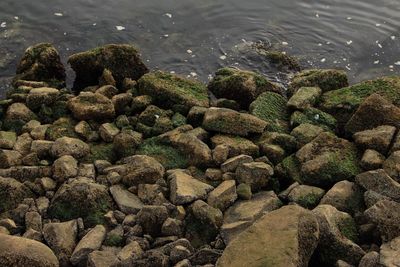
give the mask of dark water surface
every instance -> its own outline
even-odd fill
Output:
[[[273,73],[261,60],[244,53],[250,43],[262,41],[299,58],[305,66],[326,67],[336,67],[347,69],[351,82],[384,75],[400,73],[400,0],[394,0],[205,0],[49,0],[0,0],[0,80],[5,80],[14,74],[16,64],[26,47],[39,42],[53,42],[59,50],[65,62],[68,55],[107,43],[133,43],[139,47],[148,66],[192,76],[205,80],[221,66],[234,65],[245,68],[255,69],[267,74]]]

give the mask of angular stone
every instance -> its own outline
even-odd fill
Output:
[[[28,187],[23,184],[12,178],[6,178],[0,177],[0,214],[6,211],[16,208],[19,203],[23,201],[23,199],[32,197],[34,196],[32,192]]]
[[[368,171],[369,170],[375,170],[381,168],[385,160],[385,158],[383,155],[376,151],[375,150],[367,149],[362,156],[360,164],[363,169]]]
[[[253,162],[253,158],[251,156],[245,155],[241,155],[237,156],[230,158],[222,164],[221,165],[221,170],[224,172],[235,172],[238,166],[243,164]]]
[[[112,142],[114,138],[120,131],[113,123],[105,123],[100,126],[99,131],[100,137],[106,142]]]
[[[125,185],[130,186],[141,184],[154,184],[159,179],[163,178],[165,170],[163,166],[154,158],[149,156],[141,155],[135,155],[122,159],[121,163],[125,164],[126,170],[123,174],[122,181]]]
[[[371,251],[364,255],[364,256],[361,260],[358,266],[359,267],[377,267],[379,263],[380,257],[379,253],[375,251]]]
[[[353,136],[353,138],[358,147],[362,149],[372,149],[377,151],[385,155],[388,151],[393,138],[396,131],[396,128],[392,126],[383,125],[370,130],[367,130],[355,133]]]
[[[216,265],[217,267],[254,266],[299,266],[306,267],[318,243],[319,237],[318,223],[314,215],[309,211],[298,206],[289,205],[269,213],[264,216],[230,242],[219,259]]]
[[[296,109],[301,110],[314,106],[314,105],[322,93],[322,90],[318,87],[300,87],[296,92],[289,100],[287,103],[287,106],[292,109]]]
[[[57,99],[57,98],[60,94],[60,91],[54,88],[44,87],[40,87],[42,88],[35,88],[31,89],[26,99],[26,103],[29,108],[34,110],[39,108],[43,105],[50,105],[54,103]]]
[[[259,147],[251,141],[245,138],[237,136],[226,135],[222,135],[218,134],[216,135],[212,136],[211,141],[214,147],[216,147],[219,145],[223,145],[227,147],[228,149],[228,158],[234,157],[240,155],[249,155],[255,157],[259,156]]]
[[[311,209],[318,205],[318,204],[323,196],[324,196],[325,192],[323,189],[316,187],[304,185],[298,185],[292,189],[288,195],[288,201],[296,203],[305,208]]]
[[[122,187],[121,185],[113,185],[115,186],[111,186],[109,190],[110,190],[111,194],[112,195],[120,210],[126,214],[135,214],[139,212],[143,207],[143,203],[141,201],[138,197]]]
[[[166,207],[164,206],[153,206],[147,205],[142,208],[137,215],[137,220],[138,224],[143,228],[144,233],[148,234],[154,237],[159,235],[161,232],[161,228],[164,222],[168,217],[168,211]]]
[[[398,182],[400,182],[400,151],[394,151],[383,163],[383,168],[387,173],[390,176]]]
[[[114,251],[110,250],[98,251],[96,250],[88,255],[88,259],[87,264],[88,267],[106,267],[113,266],[117,261],[117,257]]]
[[[78,164],[77,160],[73,157],[69,155],[64,155],[56,160],[53,164],[53,177],[58,181],[62,183],[63,182],[69,178],[70,178],[74,177],[78,175]]]
[[[238,166],[236,170],[236,179],[238,183],[245,183],[251,186],[253,191],[256,191],[263,187],[267,185],[270,177],[274,174],[273,168],[269,165],[263,162],[251,162],[249,163],[244,163]]]
[[[115,115],[115,111],[114,106],[111,100],[104,96],[100,94],[88,92],[81,92],[77,97],[71,98],[68,102],[68,107],[72,112],[75,118],[79,120],[97,120],[101,121],[107,119],[112,119]]]
[[[237,197],[236,188],[236,182],[233,180],[227,180],[229,181],[224,181],[220,184],[212,191],[209,194],[207,199],[207,203],[211,206],[220,210],[223,211],[225,210],[234,203],[238,196]]]
[[[291,135],[295,137],[298,143],[298,148],[300,148],[306,144],[310,142],[321,133],[325,130],[324,129],[316,125],[315,125],[308,123],[303,123],[298,126],[292,130]]]
[[[20,165],[21,165],[22,161],[22,156],[18,151],[12,150],[8,150],[0,149],[0,168],[9,168],[13,166]]]
[[[79,139],[67,137],[62,137],[57,139],[54,143],[51,148],[51,154],[55,157],[57,158],[65,155],[69,155],[74,157],[75,158],[82,158],[89,154],[90,150],[90,147],[86,143]]]

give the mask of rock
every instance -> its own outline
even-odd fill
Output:
[[[226,67],[218,70],[215,74],[213,80],[209,83],[208,88],[217,98],[222,98],[231,99],[237,101],[243,109],[247,109],[252,101],[253,101],[262,93],[269,91],[279,92],[279,87],[269,81],[263,76],[255,72]]]
[[[31,142],[30,152],[31,151],[32,153],[36,153],[39,158],[46,158],[50,156],[50,152],[52,147],[54,144],[54,142],[52,141],[40,140],[35,140]]]
[[[58,260],[50,248],[43,244],[39,242],[32,240],[20,237],[0,234],[0,265],[5,266],[23,267],[27,266],[36,267],[58,267],[59,265]]]
[[[84,142],[79,139],[67,137],[62,137],[57,139],[54,143],[51,148],[51,154],[55,157],[57,158],[65,155],[69,155],[75,158],[82,158],[89,154],[90,150],[90,147]]]
[[[237,201],[230,207],[225,211],[224,215],[223,224],[221,228],[221,234],[224,241],[226,245],[237,236],[241,232],[248,227],[255,221],[265,214],[281,207],[282,203],[273,191],[267,192],[261,192],[254,195],[251,200],[243,200]]]
[[[241,164],[253,162],[253,158],[251,156],[245,155],[240,155],[230,158],[222,164],[221,165],[221,170],[224,172],[235,172],[238,166],[243,165]]]
[[[25,225],[26,229],[31,229],[41,233],[42,230],[42,218],[40,214],[38,212],[34,211],[28,211],[25,215]]]
[[[387,173],[390,176],[398,182],[400,182],[400,151],[394,151],[383,163],[383,168]]]
[[[251,199],[252,195],[252,193],[250,185],[243,183],[242,183],[237,186],[237,194],[240,199],[249,200]]]
[[[361,102],[358,108],[349,120],[345,126],[345,130],[350,133],[354,133],[366,130],[375,128],[379,126],[384,125],[398,126],[398,122],[400,119],[400,109],[385,98],[377,94],[373,94]]]
[[[191,254],[190,249],[189,251],[186,247],[178,245],[179,246],[174,247],[171,251],[170,256],[170,261],[171,259],[172,263],[176,263],[185,259],[189,258],[189,257]]]
[[[319,237],[318,223],[313,214],[309,211],[297,206],[290,205],[271,212],[265,215],[230,242],[217,262],[216,266],[219,267],[230,266],[228,267],[241,266],[307,266],[311,256],[318,243]]]
[[[296,127],[302,124],[306,124],[306,123],[319,126],[320,127],[326,131],[330,131],[333,132],[336,130],[337,126],[337,120],[331,115],[318,109],[314,108],[310,107],[312,108],[307,108],[302,111],[296,111],[291,114],[290,120],[290,124],[292,127]]]
[[[209,194],[207,199],[207,203],[211,206],[220,210],[223,211],[225,210],[234,203],[238,196],[237,197],[236,188],[236,182],[233,180],[227,180],[229,181],[224,181],[220,184],[212,191]]]
[[[288,129],[288,124],[289,116],[287,108],[287,101],[284,97],[279,94],[272,92],[265,92],[258,96],[256,100],[252,102],[249,108],[250,113],[260,119],[268,123],[267,129],[271,131],[282,132],[286,132]]]
[[[165,170],[163,166],[155,159],[151,157],[143,155],[136,155],[125,158],[121,161],[126,164],[126,171],[123,176],[122,180],[125,185],[130,186],[141,184],[154,184],[159,179],[163,178]]]
[[[88,255],[94,251],[100,249],[101,245],[105,238],[106,232],[106,228],[102,225],[97,225],[86,234],[79,242],[75,248],[71,256],[71,263],[75,265],[81,264],[85,264],[88,258]]]
[[[223,251],[215,249],[211,249],[206,247],[202,248],[197,251],[189,258],[193,265],[197,265],[210,266],[215,264],[217,260],[221,257]]]
[[[124,114],[128,111],[129,113],[131,106],[131,105],[133,98],[131,93],[122,93],[112,97],[112,100],[116,114]]]
[[[114,137],[113,143],[114,149],[119,156],[124,157],[134,155],[136,150],[138,147],[142,142],[142,134],[134,131],[128,130],[123,130],[123,131]]]
[[[148,234],[154,237],[159,236],[161,232],[161,228],[164,222],[168,217],[168,211],[166,207],[164,206],[154,206],[146,205],[141,209],[137,215],[137,222],[142,228],[145,234]]]
[[[366,253],[354,242],[357,238],[358,233],[353,219],[349,214],[339,211],[331,205],[320,205],[312,211],[317,218],[319,224],[320,234],[320,241],[318,245],[316,253],[318,260],[319,266],[323,266],[331,264],[340,259],[356,266],[360,260]]]
[[[323,196],[324,196],[325,192],[323,189],[316,187],[304,185],[298,185],[292,189],[288,195],[288,201],[296,203],[305,208],[311,209],[318,205],[318,204]]]
[[[386,116],[394,116],[398,118],[398,111],[391,114],[387,114],[387,111],[395,111],[395,108],[386,101],[382,100],[382,96],[393,101],[397,105],[400,99],[398,92],[399,88],[398,81],[398,77],[384,77],[373,80],[365,81],[351,86],[328,92],[323,94],[319,105],[322,110],[331,114],[338,120],[340,124],[344,124],[349,120],[351,116],[367,98],[372,97],[370,101],[365,102],[364,107],[362,112],[358,112],[359,114],[351,120],[352,122],[348,124],[347,129],[349,132],[353,133],[386,124],[393,125],[389,123],[376,123]],[[361,126],[364,124],[370,126],[368,127]],[[379,118],[373,116],[380,114]],[[372,96],[372,94],[380,94],[379,95]],[[369,113],[369,111],[373,111],[373,113]],[[375,103],[374,101],[379,101]]]
[[[116,86],[116,82],[113,76],[111,71],[105,68],[103,71],[102,75],[99,78],[99,86],[109,85]],[[122,80],[125,81],[125,80],[126,79]]]
[[[294,94],[300,87],[308,87],[313,86],[321,88],[323,92],[326,92],[339,89],[348,86],[348,82],[346,73],[342,70],[330,69],[309,69],[311,70],[306,70],[299,73],[294,76],[289,86],[289,93]]]
[[[68,266],[70,257],[75,249],[78,230],[78,225],[76,220],[59,223],[51,223],[45,224],[43,228],[43,232],[44,238],[51,249],[52,249],[59,260],[61,266]]]
[[[136,263],[135,262],[143,256],[144,252],[139,243],[135,241],[130,242],[130,243],[123,247],[121,251],[117,254],[117,258],[121,263],[122,266],[131,266]]]
[[[4,129],[14,131],[18,133],[20,132],[24,124],[28,122],[37,118],[37,117],[27,106],[22,103],[12,103],[7,109],[5,116],[3,125]]]
[[[33,197],[34,195],[28,187],[23,184],[12,178],[6,178],[0,177],[0,214],[6,211],[16,208],[23,200],[23,199]]]
[[[26,103],[29,108],[33,110],[37,110],[38,109],[43,105],[50,105],[54,103],[57,99],[60,94],[60,91],[54,88],[44,87],[40,87],[42,88],[34,88],[30,90],[28,95],[26,99]]]
[[[182,236],[183,232],[183,224],[181,220],[171,218],[167,218],[164,222],[161,228],[161,234],[164,236]]]
[[[18,151],[12,150],[8,150],[0,149],[0,168],[8,168],[14,166],[21,165],[22,161],[22,156]]]
[[[359,267],[377,267],[379,263],[380,257],[379,253],[375,251],[371,251],[364,255],[364,256],[361,260],[358,266]]]
[[[375,150],[367,149],[364,153],[361,160],[360,165],[364,170],[373,170],[381,168],[385,160],[385,158],[383,155],[376,151]]]
[[[244,113],[240,113],[236,111],[224,108],[216,108],[212,107],[207,110],[204,116],[202,127],[206,130],[221,133],[233,134],[242,136],[246,136],[252,133],[262,133],[267,125],[266,122],[252,115]]]
[[[340,211],[345,212],[350,214],[354,214],[359,211],[363,210],[363,195],[359,187],[355,183],[345,180],[337,183],[325,194],[320,202],[321,205],[330,205],[334,207]]]
[[[138,50],[133,46],[126,44],[111,44],[95,48],[91,50],[75,54],[69,57],[68,62],[77,75],[74,84],[74,89],[81,89],[91,85],[97,85],[100,77],[103,73],[105,69],[109,70],[115,80],[117,87],[121,87],[124,79],[129,78],[136,80],[148,71],[147,67],[145,66],[140,58]]]
[[[318,87],[300,87],[289,100],[287,103],[287,106],[292,109],[296,109],[301,110],[314,106],[321,95],[322,94],[322,90]]]
[[[5,149],[13,149],[14,146],[17,140],[17,137],[15,132],[12,132],[0,131],[0,148]]]
[[[387,243],[382,244],[380,248],[380,253],[379,262],[380,266],[385,267],[394,267],[399,264],[400,254],[400,237],[398,237]]]
[[[81,120],[97,120],[101,121],[107,119],[112,119],[115,115],[115,111],[114,106],[111,100],[101,94],[89,92],[81,92],[77,97],[71,98],[68,102],[68,107],[71,111],[76,119]]]
[[[209,103],[206,86],[202,83],[198,81],[188,79],[172,74],[160,71],[154,71],[143,76],[138,82],[138,89],[140,94],[151,96],[155,103],[161,107],[167,108],[171,108],[176,105],[182,105],[187,112],[191,107],[196,106],[208,107]]]
[[[196,200],[202,199],[202,200],[206,199],[208,193],[214,189],[213,187],[200,181],[185,173],[181,171],[177,170],[172,173],[169,177],[170,181],[170,199],[173,204],[178,205],[188,204]]]
[[[298,148],[300,148],[308,143],[309,143],[321,133],[325,130],[319,126],[308,123],[304,123],[302,124],[301,124],[295,128],[294,128],[290,134],[295,137],[298,144]]]
[[[273,168],[269,165],[263,162],[251,162],[249,163],[244,163],[238,166],[236,170],[236,179],[238,183],[245,183],[251,185],[252,191],[256,191],[267,185],[270,177],[274,174]]]
[[[48,83],[60,87],[65,85],[65,80],[66,76],[64,67],[62,63],[58,52],[51,43],[41,43],[30,47],[25,51],[24,55],[19,63],[17,67],[16,76],[13,81],[16,82],[19,80],[39,81]]]
[[[112,142],[114,138],[120,131],[113,123],[103,123],[99,128],[99,133],[101,138],[106,142]]]
[[[358,132],[353,135],[353,138],[357,146],[364,150],[367,149],[372,149],[377,151],[383,154],[387,154],[390,145],[393,139],[394,135],[396,131],[396,128],[392,126],[388,126],[384,125],[385,126],[379,126],[373,129],[364,131]]]
[[[389,241],[399,236],[400,236],[400,203],[384,199],[379,201],[373,206],[366,210],[365,210],[364,214],[370,221],[376,225],[378,229],[383,242]]]
[[[143,207],[143,204],[138,197],[127,190],[126,190],[120,185],[113,185],[115,186],[111,186],[109,190],[110,190],[111,194],[112,195],[120,210],[126,214],[135,214],[139,212]]]
[[[61,182],[61,183],[65,181],[69,178],[76,177],[78,174],[78,164],[77,160],[73,157],[69,155],[64,155],[56,160],[53,164],[53,176],[57,181]]]
[[[29,133],[25,133],[17,137],[17,139],[13,147],[13,149],[21,153],[22,156],[29,154],[31,149],[31,144],[33,140],[30,136]]]
[[[59,188],[52,199],[49,209],[48,214],[53,217],[63,220],[75,219],[81,217],[84,221],[86,226],[91,226],[103,223],[103,216],[105,213],[113,208],[113,203],[112,199],[108,193],[107,187],[96,183],[92,180],[87,178],[79,177],[63,184]]]
[[[117,262],[117,259],[116,255],[114,251],[108,250],[100,251],[96,250],[89,254],[88,257],[87,266],[90,267],[106,267],[113,266],[113,264]]]
[[[245,155],[249,155],[255,157],[259,156],[259,147],[251,141],[245,138],[237,136],[223,135],[221,135],[217,134],[217,135],[212,136],[211,141],[214,147],[216,147],[219,145],[225,145],[228,149],[228,156],[229,158],[244,154]]]
[[[296,152],[296,157],[300,164],[300,179],[303,184],[325,187],[330,186],[339,181],[343,180],[350,179],[359,173],[360,169],[358,165],[358,156],[357,151],[353,144],[344,139],[341,139],[330,133],[323,132],[311,142],[304,146]]]

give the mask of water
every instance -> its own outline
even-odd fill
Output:
[[[144,1],[128,0],[0,0],[0,79],[3,84],[15,73],[15,67],[25,48],[39,42],[50,42],[56,45],[65,63],[68,55],[108,43],[133,43],[139,48],[146,63],[150,68],[157,68],[190,76],[206,81],[219,67],[229,65],[258,70],[271,76],[274,70],[269,69],[262,59],[248,55],[245,49],[250,42],[264,42],[299,58],[304,67],[335,67],[347,70],[351,83],[378,76],[400,74],[400,4],[398,0],[267,0],[148,0]],[[73,78],[72,71],[68,69],[69,83]]]

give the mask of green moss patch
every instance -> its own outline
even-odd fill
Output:
[[[329,130],[333,131],[336,129],[337,123],[336,119],[331,115],[318,109],[312,108],[308,108],[302,112],[298,111],[296,111],[291,115],[290,122],[290,123],[293,129],[294,128],[302,124],[306,123],[315,125],[319,126],[325,130]]]

